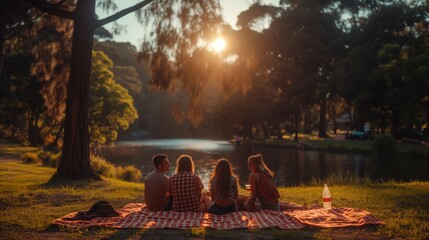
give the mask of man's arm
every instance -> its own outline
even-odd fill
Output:
[[[249,176],[249,183],[251,186],[249,199],[248,197],[245,203],[251,212],[252,211],[256,211],[256,207],[255,204],[257,196],[256,195],[256,184],[259,176],[257,174],[253,173],[252,172]]]

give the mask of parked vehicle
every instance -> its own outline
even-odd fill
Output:
[[[347,134],[345,138],[348,140],[362,140],[360,141],[366,140],[370,140],[370,135],[368,133],[361,131],[354,131],[350,132],[348,135]]]

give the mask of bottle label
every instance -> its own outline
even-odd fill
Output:
[[[331,198],[323,198],[323,202],[331,202]]]

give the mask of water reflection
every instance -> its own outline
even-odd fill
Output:
[[[251,154],[262,153],[268,166],[276,173],[276,183],[280,186],[297,185],[310,182],[314,178],[324,178],[333,174],[346,176],[351,173],[361,177],[367,176],[373,179],[388,180],[392,179],[404,181],[415,180],[429,180],[429,163],[426,159],[413,157],[408,159],[402,156],[373,156],[358,154],[338,154],[316,151],[306,151],[273,147],[243,145],[237,146],[226,141],[216,141],[200,139],[168,139],[164,140],[150,140],[127,142],[119,142],[118,145],[102,148],[99,154],[117,166],[133,165],[139,168],[145,176],[154,169],[152,161],[152,156],[159,153],[167,154],[172,165],[169,176],[173,175],[176,165],[176,159],[182,154],[188,154],[194,158],[196,173],[201,177],[206,189],[208,182],[216,163],[219,158],[226,158],[230,160],[234,171],[239,178],[242,186],[246,183],[249,172],[247,168],[247,159]]]

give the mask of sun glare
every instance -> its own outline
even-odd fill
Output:
[[[226,46],[226,43],[224,39],[222,38],[217,38],[212,44],[213,49],[215,52],[219,52],[223,50]]]

